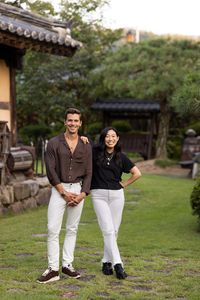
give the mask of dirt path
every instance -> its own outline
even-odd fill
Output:
[[[161,175],[168,175],[172,176],[185,177],[185,178],[190,177],[190,170],[188,169],[181,168],[181,166],[177,165],[163,168],[155,165],[155,160],[147,160],[145,161],[137,162],[136,164],[141,171],[141,172],[146,173],[156,174]]]

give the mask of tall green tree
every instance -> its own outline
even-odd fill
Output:
[[[110,54],[103,63],[96,74],[93,85],[97,86],[96,92],[97,96],[106,97],[120,97],[124,98],[129,97],[138,99],[155,100],[160,103],[159,131],[158,133],[156,157],[162,159],[167,158],[167,151],[166,147],[169,130],[172,107],[172,99],[177,90],[183,90],[185,79],[194,68],[199,61],[200,55],[200,43],[187,40],[181,41],[166,39],[155,39],[146,41],[136,44],[134,43],[123,46]]]
[[[69,102],[81,108],[87,121],[91,120],[91,116],[90,107],[95,99],[91,91],[94,87],[90,77],[91,72],[99,67],[112,47],[114,42],[120,38],[121,34],[121,30],[113,31],[102,26],[102,18],[101,14],[97,14],[108,1],[104,0],[83,0],[75,1],[73,0],[69,1],[61,0],[61,12],[60,14],[61,20],[68,20],[71,26],[71,33],[73,37],[83,43],[83,47],[78,51],[75,54],[71,59],[65,59],[64,64],[59,64],[57,70],[64,71],[67,75],[62,82],[62,90],[68,90],[65,95]]]
[[[1,0],[1,2],[7,4],[15,6],[21,8],[29,10],[33,12],[36,12],[42,14],[40,15],[48,16],[49,14],[54,15],[55,13],[53,5],[52,6],[51,1],[45,2],[41,0]]]
[[[186,75],[184,79],[183,84],[181,87],[177,89],[172,99],[172,104],[177,112],[181,114],[184,117],[190,115],[199,120],[200,118],[200,57],[194,68],[191,72]]]
[[[90,77],[91,71],[97,68],[105,58],[106,54],[112,46],[113,42],[119,38],[121,31],[113,31],[103,28],[101,24],[101,18],[88,18],[106,2],[103,0],[93,0],[89,1],[62,1],[61,11],[59,16],[60,20],[69,22],[71,27],[71,33],[72,37],[82,42],[84,46],[71,58],[40,54],[28,51],[24,60],[24,71],[18,75],[17,105],[18,121],[19,128],[26,126],[31,123],[40,122],[50,125],[55,123],[58,127],[63,125],[63,110],[68,106],[75,106],[81,108],[88,122],[91,115],[89,109],[91,104],[94,100],[93,95],[91,96],[92,83]]]

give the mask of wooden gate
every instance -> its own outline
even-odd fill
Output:
[[[124,133],[120,135],[120,142],[122,149],[122,151],[127,152],[132,152],[139,153],[144,159],[148,159],[151,158],[153,149],[149,141],[150,141],[150,134],[124,134]]]

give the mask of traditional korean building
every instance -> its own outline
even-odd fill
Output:
[[[50,195],[50,186],[46,177],[34,177],[33,169],[34,163],[34,148],[29,146],[21,146],[16,147],[17,133],[16,104],[16,93],[15,80],[16,70],[22,70],[22,61],[27,49],[60,56],[73,56],[76,50],[81,47],[81,43],[75,40],[71,36],[68,22],[60,22],[56,20],[44,17],[13,6],[0,3],[0,215],[10,212],[16,213],[24,210],[28,208],[33,208],[48,203]]]
[[[155,147],[158,130],[158,115],[160,111],[160,106],[158,102],[154,101],[147,100],[127,99],[119,98],[121,99],[97,99],[93,104],[91,108],[96,111],[100,111],[102,113],[103,121],[103,127],[108,126],[115,120],[129,120],[132,127],[134,133],[124,133],[120,135],[120,141],[122,146],[122,150],[126,152],[134,152],[138,153],[146,159],[154,158],[155,154]]]
[[[49,195],[49,188],[44,188],[41,193],[39,185],[34,182],[27,182],[26,179],[30,178],[31,170],[33,171],[34,153],[34,149],[29,149],[25,146],[21,147],[16,147],[17,135],[16,100],[16,91],[15,80],[16,70],[22,70],[22,61],[27,49],[50,54],[55,55],[71,57],[82,44],[71,37],[70,30],[68,22],[61,22],[57,20],[43,17],[20,8],[6,4],[0,3],[0,188],[0,214],[9,208],[14,211],[23,209],[27,206],[32,207],[39,205],[41,201],[48,201]],[[22,192],[26,190],[26,197],[30,197],[33,185],[35,186],[38,193],[33,200],[28,198],[23,207],[24,196]],[[14,183],[11,183],[12,179]]]
[[[27,49],[62,56],[72,56],[77,49],[81,47],[81,43],[73,39],[70,34],[69,24],[66,22],[61,22],[53,19],[47,18],[41,16],[13,6],[0,3],[0,121],[6,123],[11,133],[11,145],[15,147],[17,135],[16,132],[17,128],[16,111],[16,99],[15,76],[16,70],[20,70],[22,67],[22,60]]]

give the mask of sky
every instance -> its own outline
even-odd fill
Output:
[[[110,0],[108,6],[103,9],[103,26],[114,29],[119,28],[125,28],[142,30],[155,33],[156,34],[173,34],[195,36],[200,36],[200,0]],[[52,2],[57,3],[60,1],[58,0],[52,0]]]

